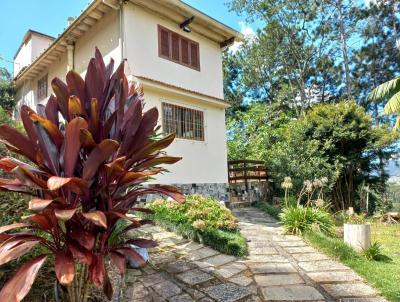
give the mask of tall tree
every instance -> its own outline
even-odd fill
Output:
[[[334,57],[337,50],[331,43],[331,26],[333,15],[329,13],[329,5],[323,2],[314,0],[310,1],[302,0],[298,1],[282,0],[277,1],[269,0],[233,0],[230,8],[240,14],[245,14],[250,21],[257,19],[265,22],[265,27],[258,31],[256,38],[243,46],[240,53],[244,63],[243,70],[244,74],[243,79],[253,94],[252,96],[270,103],[276,101],[287,102],[298,110],[298,116],[316,100],[314,90],[321,91],[326,87],[327,78],[320,72],[333,63],[328,58]],[[324,91],[323,98],[329,95]]]
[[[3,68],[0,68],[0,105],[5,111],[10,112],[14,109],[15,105],[15,88],[13,83],[11,74],[9,73],[7,69]]]

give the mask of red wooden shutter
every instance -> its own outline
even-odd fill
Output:
[[[197,69],[199,68],[199,45],[194,43],[190,43],[191,59],[191,66]]]
[[[182,63],[185,64],[189,65],[189,43],[187,39],[182,38],[181,41],[181,47],[182,59]]]
[[[159,28],[159,41],[160,53],[161,55],[169,58],[170,56],[170,32],[162,28]]]
[[[172,53],[172,59],[178,61],[180,60],[180,57],[179,52],[180,54],[179,47],[179,38],[180,38],[178,34],[174,33],[171,34]]]

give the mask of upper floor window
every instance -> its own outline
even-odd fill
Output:
[[[163,102],[162,105],[163,120],[162,120],[164,132],[168,134],[175,133],[176,137],[180,138],[193,140],[204,141],[204,116],[202,111],[192,109],[168,103]]]
[[[39,79],[37,83],[37,94],[38,100],[40,100],[46,97],[47,97],[48,87],[48,76],[46,73],[46,75]]]
[[[162,26],[158,25],[158,34],[159,56],[163,58],[171,60],[175,62],[200,71],[200,62],[199,47],[199,43],[196,42],[182,36]]]

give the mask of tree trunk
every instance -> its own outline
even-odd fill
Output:
[[[346,89],[347,93],[347,97],[348,99],[352,99],[351,87],[350,74],[348,58],[347,43],[347,36],[344,22],[344,18],[342,8],[342,0],[337,0],[337,8],[339,16],[339,24],[341,39],[342,50],[343,56],[343,62],[345,71]]]
[[[88,270],[88,266],[84,264],[80,265],[77,265],[76,273],[74,279],[74,281],[68,286],[67,290],[66,301],[69,302],[87,302],[89,290],[90,288]]]

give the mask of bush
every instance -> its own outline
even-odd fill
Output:
[[[255,208],[256,207],[269,215],[277,219],[279,219],[279,216],[281,212],[281,208],[280,207],[276,207],[268,203],[264,202],[258,202],[255,204]]]
[[[292,207],[284,208],[280,214],[281,222],[285,230],[289,233],[298,235],[310,230],[317,229],[326,234],[332,234],[333,227],[334,223],[332,218],[330,214],[323,208],[311,207],[306,207],[300,206],[298,207]]]
[[[238,229],[237,221],[231,211],[223,206],[216,200],[210,197],[204,197],[200,195],[191,195],[186,198],[186,202],[182,203],[160,199],[153,202],[147,207],[155,212],[151,218],[161,225],[169,230],[174,231],[186,237],[202,243],[224,253],[238,256],[242,256],[248,254],[246,240],[240,233]]]

